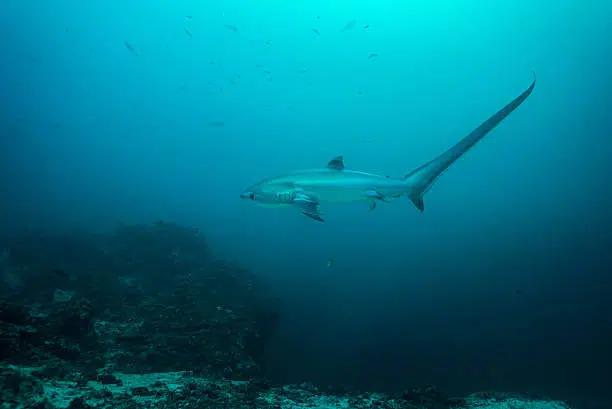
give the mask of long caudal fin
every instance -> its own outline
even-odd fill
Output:
[[[422,212],[424,208],[423,196],[430,188],[440,175],[447,169],[460,157],[464,154],[528,98],[535,86],[536,80],[534,72],[534,77],[530,86],[522,93],[475,129],[452,147],[440,155],[436,158],[414,170],[405,176],[404,180],[411,186],[409,197],[418,209]]]

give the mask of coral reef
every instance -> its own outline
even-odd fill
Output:
[[[202,235],[197,230],[159,221],[152,225],[121,226],[111,235],[94,235],[78,232],[54,236],[43,236],[28,232],[4,243],[3,269],[6,277],[19,276],[20,286],[2,286],[0,306],[0,359],[11,364],[45,366],[45,371],[56,376],[77,370],[87,379],[96,378],[101,370],[133,373],[188,370],[208,376],[247,379],[261,375],[265,340],[273,333],[280,311],[277,300],[267,294],[265,284],[244,269],[212,258]]]
[[[195,408],[296,409],[305,408],[328,409],[443,409],[447,408],[516,409],[570,409],[562,402],[530,399],[525,397],[481,394],[462,399],[450,399],[431,388],[416,390],[397,396],[388,396],[381,394],[353,393],[333,394],[308,384],[298,385],[272,386],[262,381],[207,380],[186,372],[152,373],[142,375],[117,373],[108,379],[103,378],[84,382],[50,380],[42,382],[30,375],[36,370],[11,367],[4,367],[2,371],[4,385],[1,397],[5,407],[41,409],[164,409]]]
[[[336,389],[320,389],[313,385],[273,385],[265,379],[264,353],[267,341],[275,330],[281,311],[279,301],[268,292],[266,284],[243,268],[213,258],[200,231],[169,223],[159,222],[150,225],[121,226],[111,234],[92,234],[77,230],[61,235],[42,235],[27,231],[17,237],[0,240],[0,310],[0,408],[30,409],[249,408],[291,409],[308,408],[448,409],[453,408],[529,409],[567,409],[564,403],[491,393],[476,394],[465,398],[451,398],[431,387],[408,390],[393,396]]]

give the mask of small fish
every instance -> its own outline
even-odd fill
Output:
[[[363,29],[367,29],[371,26],[368,24],[367,24],[363,26]]]
[[[184,29],[185,34],[190,38],[192,38],[193,37],[191,32],[187,29]]]
[[[132,53],[137,56],[140,54],[135,50],[135,49],[129,42],[125,41],[124,40],[124,44],[127,49]]]
[[[190,20],[194,19],[193,18],[193,16],[191,15],[187,15],[186,14],[185,19]]]
[[[333,258],[329,258],[331,259],[328,259],[327,266],[328,269],[332,267],[335,263],[334,259]]]
[[[377,53],[370,53],[368,57],[368,59],[371,59],[379,56],[378,55]]]
[[[237,27],[234,25],[229,24],[225,24],[224,27],[229,30],[234,32],[237,33],[238,31]]]
[[[356,20],[353,20],[349,21],[341,31],[341,32],[345,32],[354,28],[356,24]]]
[[[317,29],[313,28],[312,30],[314,34],[316,34],[318,37],[320,34],[320,33]]]
[[[225,123],[221,121],[212,121],[208,123],[209,126],[214,127],[221,127],[225,125]]]

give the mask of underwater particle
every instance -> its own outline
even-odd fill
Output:
[[[350,30],[354,28],[356,24],[356,20],[349,20],[351,21],[347,22],[343,29],[342,28],[341,32],[345,32]]]
[[[128,41],[124,41],[124,44],[125,46],[128,50],[129,51],[135,55],[138,56],[139,54],[135,49]]]
[[[234,25],[229,24],[225,24],[224,27],[229,30],[235,32],[233,33],[237,33],[238,31],[237,27]]]
[[[226,124],[222,121],[210,121],[208,124],[209,126],[214,127],[221,127],[225,125]]]
[[[313,28],[312,31],[315,35],[320,36],[320,33],[317,29]]]
[[[190,38],[192,38],[193,37],[191,32],[187,29],[185,27],[184,31],[186,35]]]
[[[328,269],[332,267],[335,263],[334,259],[333,258],[329,258],[331,259],[328,259],[327,265],[326,265]]]
[[[191,15],[186,15],[185,18],[187,20],[192,20],[193,18],[193,16]]]
[[[370,53],[368,57],[368,59],[371,59],[379,56],[379,54],[377,53]]]
[[[238,74],[229,80],[230,84],[235,85],[237,84],[238,80],[240,80],[242,75]]]
[[[371,26],[368,24],[367,24],[363,26],[363,29],[367,29]]]

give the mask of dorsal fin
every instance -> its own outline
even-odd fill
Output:
[[[337,156],[328,162],[327,167],[327,168],[337,170],[342,170],[345,168],[344,163],[343,156]]]

